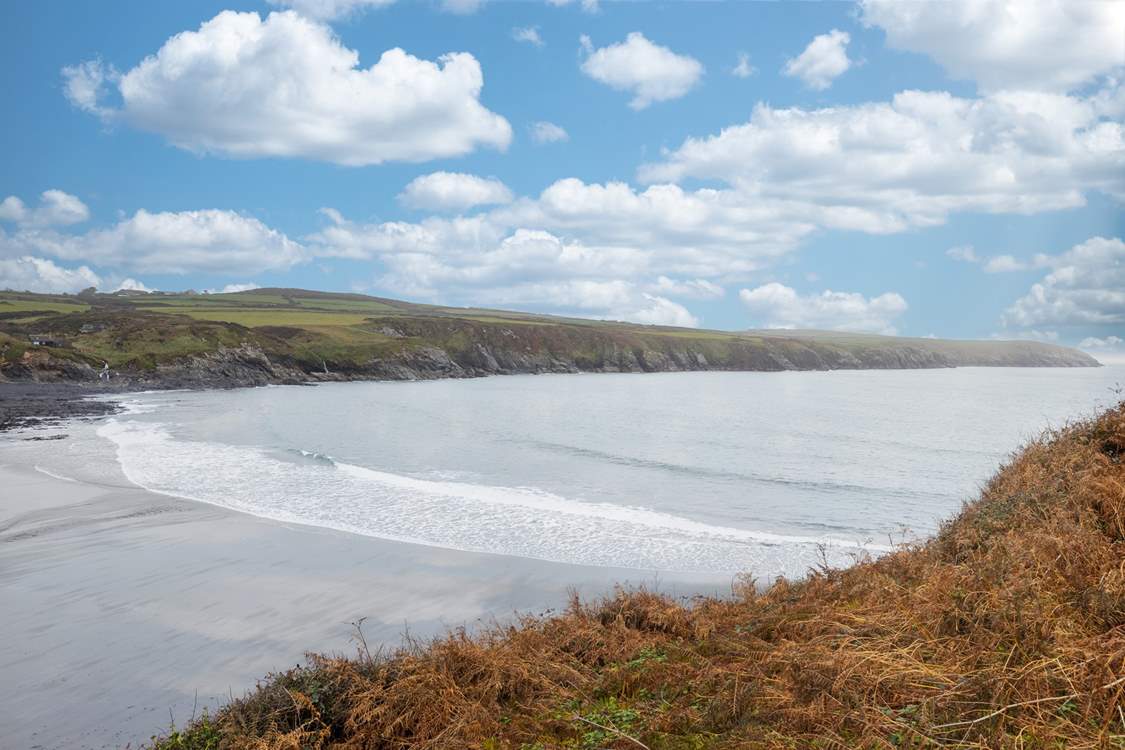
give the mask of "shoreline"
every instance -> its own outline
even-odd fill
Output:
[[[406,636],[428,640],[464,624],[472,631],[520,613],[541,613],[563,608],[572,588],[586,598],[605,594],[618,585],[654,585],[652,574],[617,568],[596,568],[394,542],[316,527],[288,524],[148,491],[128,484],[96,484],[53,477],[26,464],[0,462],[0,485],[18,490],[0,502],[0,629],[0,718],[5,744],[44,750],[136,746],[169,729],[169,715],[179,727],[204,708],[212,709],[253,688],[262,675],[305,662],[305,651],[354,654],[354,623],[364,617],[363,634],[371,646],[397,647]],[[729,595],[730,581],[661,573],[657,585],[678,595]]]
[[[138,379],[126,376],[115,382],[0,380],[0,432],[54,425],[65,419],[109,416],[120,411],[120,407],[111,401],[91,397],[160,391],[186,390],[193,391],[230,390],[275,386],[293,386],[308,387],[326,384],[357,382],[383,382],[388,383],[461,379],[475,379],[502,376],[541,375],[627,374],[642,375],[689,372],[749,372],[753,373],[816,372],[926,371],[950,369],[991,368],[1008,369],[1071,369],[1073,365],[982,365],[970,364],[938,367],[891,367],[751,370],[714,368],[693,370],[634,370],[500,371],[419,373],[413,378],[391,377],[363,374],[317,378],[315,373],[305,373],[308,379],[268,378],[253,381],[219,378],[210,381],[177,377],[156,380]]]

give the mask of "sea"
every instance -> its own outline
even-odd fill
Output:
[[[125,412],[92,425],[62,445],[46,445],[36,464],[44,471],[81,481],[95,480],[108,465],[142,488],[267,519],[419,545],[568,564],[683,573],[751,574],[761,579],[802,574],[817,563],[844,564],[932,534],[978,493],[995,470],[1026,441],[1117,401],[1125,367],[1082,369],[967,368],[911,371],[731,372],[519,376],[421,382],[367,382],[200,392],[155,392],[120,396]]]

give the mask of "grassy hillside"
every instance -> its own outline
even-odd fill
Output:
[[[1072,349],[1033,342],[954,342],[825,332],[777,331],[726,332],[575,319],[496,310],[428,306],[367,296],[280,289],[265,289],[233,294],[85,294],[74,296],[0,292],[0,376],[10,380],[94,380],[105,363],[124,380],[149,382],[195,380],[212,384],[248,384],[328,379],[456,377],[515,372],[646,371],[714,369],[751,370],[930,367],[966,365],[1091,366],[1097,362]],[[35,345],[29,336],[48,336],[47,346]]]
[[[621,592],[597,604],[574,603],[561,617],[531,618],[473,636],[461,631],[381,657],[362,651],[354,658],[313,658],[309,665],[267,678],[254,692],[154,743],[155,749],[481,748],[485,750],[788,748],[1125,748],[1125,402],[1092,421],[1041,437],[1000,470],[974,502],[929,541],[844,570],[818,569],[800,582],[777,580],[763,592],[747,582],[739,596],[727,600],[701,599],[686,606],[651,592]]]

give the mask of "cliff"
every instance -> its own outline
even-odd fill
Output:
[[[713,331],[564,318],[499,311],[434,307],[369,297],[288,290],[257,290],[251,293],[220,295],[88,295],[77,297],[0,293],[0,377],[9,381],[96,382],[107,363],[115,382],[147,387],[232,386],[362,379],[424,379],[522,373],[813,370],[935,368],[962,366],[1098,366],[1091,357],[1073,349],[1035,342],[949,341],[811,331]]]

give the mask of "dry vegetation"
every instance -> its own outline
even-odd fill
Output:
[[[687,607],[650,592],[622,592],[591,606],[575,601],[564,615],[526,620],[473,637],[460,632],[389,655],[313,659],[309,666],[271,677],[250,695],[156,743],[157,748],[252,748],[263,750],[314,748],[588,748],[1125,748],[1125,409],[1124,403],[1094,420],[1046,436],[1027,447],[994,477],[979,498],[929,542],[842,570],[817,570],[802,582],[778,581],[763,592],[750,585],[732,600],[700,600]]]

